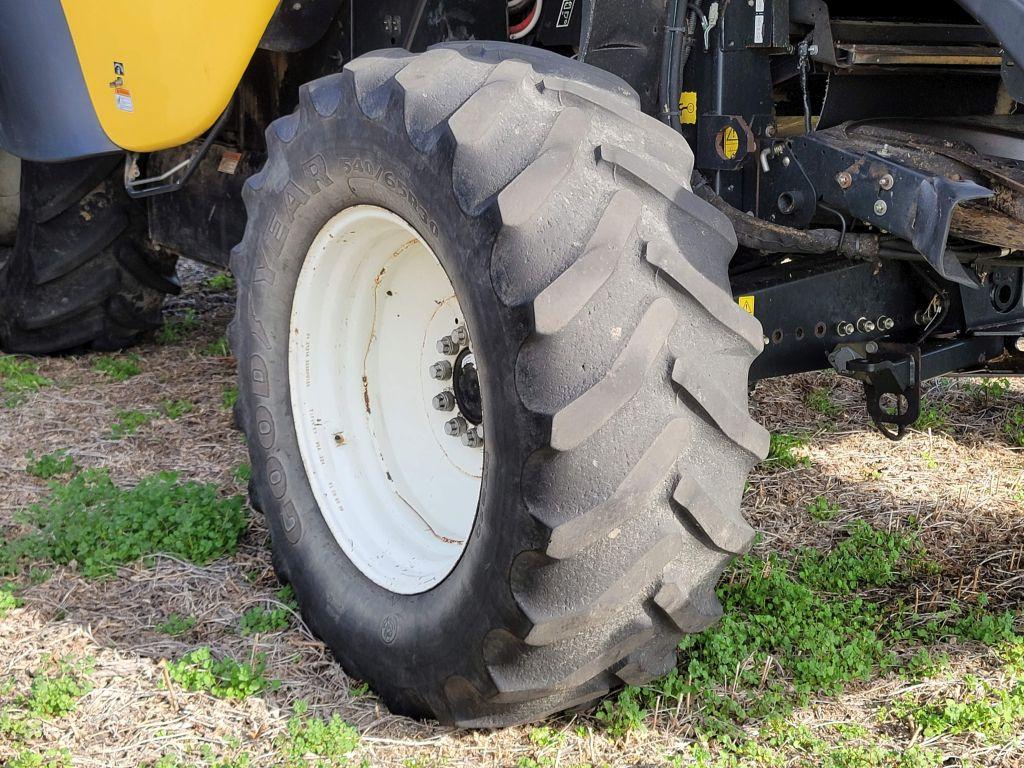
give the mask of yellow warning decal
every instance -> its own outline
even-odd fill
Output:
[[[740,307],[751,315],[754,315],[755,303],[755,297],[751,295],[741,296],[738,299],[738,304]]]
[[[723,132],[723,138],[722,142],[723,152],[726,159],[731,160],[735,158],[739,151],[740,142],[738,133],[734,127],[730,126],[726,126]]]
[[[680,123],[684,125],[695,125],[697,122],[697,93],[692,91],[687,92],[681,92],[679,100]]]

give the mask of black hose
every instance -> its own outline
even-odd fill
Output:
[[[674,122],[671,98],[671,75],[673,56],[673,47],[678,36],[675,32],[678,28],[678,10],[682,0],[671,0],[668,7],[663,45],[662,58],[659,87],[659,94],[662,107],[661,112],[661,120],[671,126]]]
[[[720,197],[712,188],[703,175],[695,171],[692,178],[692,186],[694,193],[726,215],[734,227],[739,244],[749,249],[770,253],[818,254],[835,253],[850,258],[868,260],[877,260],[879,252],[879,236],[874,234],[846,233],[832,229],[803,230],[771,223],[739,210]]]

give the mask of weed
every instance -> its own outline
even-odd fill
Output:
[[[834,520],[840,511],[840,507],[838,503],[829,501],[825,496],[819,494],[808,507],[808,511],[812,518],[821,522],[826,522]]]
[[[141,428],[149,424],[157,417],[157,413],[137,410],[117,410],[116,414],[117,420],[111,426],[109,434],[110,439],[119,440],[133,435]]]
[[[832,400],[832,389],[825,387],[817,387],[810,392],[806,398],[807,405],[813,410],[824,416],[832,418],[836,417],[841,411],[841,407]]]
[[[39,531],[9,542],[0,543],[0,563],[16,561],[24,557],[49,559],[60,564],[75,562],[86,577],[108,574],[115,566],[132,562],[141,557],[162,552],[202,565],[233,551],[247,523],[241,496],[222,498],[215,486],[189,482],[181,483],[175,473],[160,473],[143,479],[133,488],[123,489],[114,484],[106,470],[86,469],[63,485],[53,483],[49,498],[29,506],[25,516]]]
[[[223,272],[212,276],[205,281],[205,286],[211,290],[224,292],[235,289],[235,280],[230,274]]]
[[[983,379],[978,382],[969,382],[966,386],[967,390],[973,395],[975,399],[983,402],[999,400],[1005,396],[1010,389],[1010,383],[1006,378],[992,379]]]
[[[348,691],[353,698],[360,698],[369,695],[371,691],[370,686],[364,682],[350,685]]]
[[[641,703],[644,698],[640,689],[633,686],[627,686],[619,692],[618,697],[606,699],[602,702],[595,714],[596,719],[603,725],[608,736],[613,739],[619,739],[629,732],[643,729],[647,710]]]
[[[0,355],[0,389],[5,395],[4,404],[8,407],[13,407],[23,402],[29,392],[33,392],[53,384],[51,380],[38,374],[38,368],[34,362],[26,360],[20,360],[12,356]]]
[[[7,588],[0,588],[0,619],[4,619],[9,611],[21,606],[21,601]]]
[[[61,663],[54,674],[39,673],[33,680],[28,696],[23,700],[22,705],[30,715],[41,718],[58,718],[71,713],[76,709],[78,700],[93,688],[85,676],[88,671],[87,667]]]
[[[929,450],[922,451],[921,457],[924,462],[926,467],[930,470],[934,470],[938,468],[938,462],[933,453]]]
[[[1020,447],[1024,447],[1024,405],[1017,404],[1008,413],[1005,421],[1002,427],[1003,432],[1013,446]]]
[[[928,402],[922,402],[919,416],[914,426],[921,431],[944,431],[949,429],[949,409],[947,405],[943,403],[938,405]]]
[[[236,482],[242,485],[248,485],[252,475],[251,465],[244,463],[238,466],[233,473],[233,477]]]
[[[30,475],[43,479],[50,479],[59,475],[70,474],[77,470],[73,457],[69,456],[67,450],[63,450],[37,456],[32,450],[26,454],[27,463],[26,470]]]
[[[222,404],[223,408],[230,410],[234,408],[238,400],[238,390],[234,387],[224,389],[222,396]]]
[[[308,707],[304,701],[298,701],[294,706],[294,713],[286,723],[287,733],[280,736],[275,745],[283,755],[285,766],[298,768],[309,764],[309,757],[316,758],[315,765],[328,766],[336,766],[347,765],[349,756],[358,748],[360,739],[358,731],[335,714],[328,720],[308,716]]]
[[[967,733],[977,734],[987,741],[1005,740],[1019,733],[1024,720],[1024,681],[1014,681],[1013,687],[1001,688],[968,675],[963,684],[969,690],[963,691],[955,698],[942,698],[930,700],[918,700],[913,694],[903,697],[887,710],[883,717],[907,722],[912,731],[920,729],[926,738]]]
[[[258,606],[246,611],[241,620],[240,630],[242,635],[265,634],[286,629],[290,626],[292,614],[299,609],[291,587],[287,585],[277,591],[276,596],[278,600],[282,605],[268,610]]]
[[[923,680],[935,677],[948,666],[949,658],[947,654],[934,655],[926,648],[921,648],[912,656],[901,671],[907,677],[913,680]]]
[[[213,657],[208,647],[201,647],[185,655],[181,660],[167,663],[169,678],[187,691],[204,691],[218,698],[233,699],[243,699],[278,687],[280,682],[265,678],[266,663],[262,655],[256,656],[253,663],[240,663],[228,658],[218,659]]]
[[[764,462],[786,469],[791,469],[801,466],[808,466],[812,463],[808,457],[799,455],[798,451],[806,446],[807,440],[802,436],[783,433],[771,433],[770,446],[768,457]]]
[[[158,344],[165,345],[180,343],[193,331],[199,326],[198,317],[194,309],[188,308],[181,316],[168,319],[156,334],[156,340]]]
[[[142,370],[140,357],[133,353],[125,356],[102,355],[95,358],[92,363],[92,370],[106,375],[116,381],[122,382],[140,374]]]
[[[171,636],[177,636],[182,635],[191,630],[196,625],[196,619],[192,616],[183,616],[176,613],[171,613],[164,622],[158,624],[154,627],[157,632]]]
[[[187,400],[168,400],[163,400],[160,406],[160,412],[166,417],[170,419],[175,420],[193,411],[195,407],[193,403]]]
[[[921,548],[912,537],[876,530],[864,521],[856,521],[849,529],[849,536],[826,554],[810,549],[803,551],[799,571],[801,582],[812,589],[822,592],[849,594],[855,591],[875,587],[883,587],[893,583],[914,566],[914,558],[908,558],[912,553],[916,558]]]
[[[290,626],[291,612],[285,608],[266,609],[260,606],[255,606],[245,612],[242,616],[240,624],[240,631],[242,635],[247,636],[258,634],[265,634],[286,629]]]
[[[226,337],[222,336],[216,340],[206,345],[200,350],[202,355],[214,357],[231,357],[230,347]]]
[[[65,768],[70,765],[70,754],[65,750],[58,751],[49,750],[44,753],[37,752],[33,750],[27,749],[19,752],[10,762],[6,763],[7,768]]]

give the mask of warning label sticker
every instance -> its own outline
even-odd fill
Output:
[[[754,316],[755,301],[755,297],[752,295],[747,295],[738,297],[738,305],[745,311]]]
[[[123,87],[119,87],[115,89],[115,96],[117,108],[118,109],[125,112],[134,112],[134,102],[130,90]]]
[[[563,0],[556,23],[556,28],[565,28],[570,25],[575,4],[575,0]]]

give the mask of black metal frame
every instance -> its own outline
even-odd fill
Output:
[[[995,262],[999,248],[976,249],[971,243],[996,243],[1024,253],[1024,128],[949,122],[951,117],[993,114],[1001,81],[1012,94],[1024,95],[1024,77],[1012,59],[1024,52],[1024,1],[959,0],[982,24],[949,0],[933,4],[929,22],[901,23],[898,5],[882,0],[764,0],[718,3],[719,17],[706,33],[691,13],[709,17],[712,0],[547,0],[538,26],[523,42],[571,55],[622,77],[639,93],[644,110],[676,126],[694,148],[697,172],[693,188],[733,220],[741,246],[731,270],[735,291],[766,329],[766,348],[751,371],[752,380],[833,366],[864,381],[872,416],[899,432],[908,416],[883,412],[879,397],[899,392],[911,403],[921,379],[956,371],[1012,373],[1021,370],[1022,356],[1004,354],[1024,331],[1024,260]],[[234,119],[219,140],[243,153],[242,168],[258,165],[266,124],[295,108],[298,86],[373,48],[403,47],[416,51],[446,40],[504,38],[509,23],[506,0],[309,0],[281,7],[242,83]],[[967,44],[991,50],[999,29],[1007,55],[983,66],[860,66],[853,55],[868,46]],[[182,215],[181,195],[151,200],[154,233],[166,238],[219,236],[210,253],[223,251],[230,226],[180,233],[167,225]],[[220,149],[196,171],[211,182],[187,197],[221,194],[223,218],[242,218],[236,180],[223,181],[215,171]],[[679,84],[688,95],[686,111],[668,94]],[[844,16],[877,17],[869,24]],[[898,118],[902,121],[864,122],[877,117]],[[696,119],[678,123],[683,110]],[[957,99],[938,98],[952,88]]]

